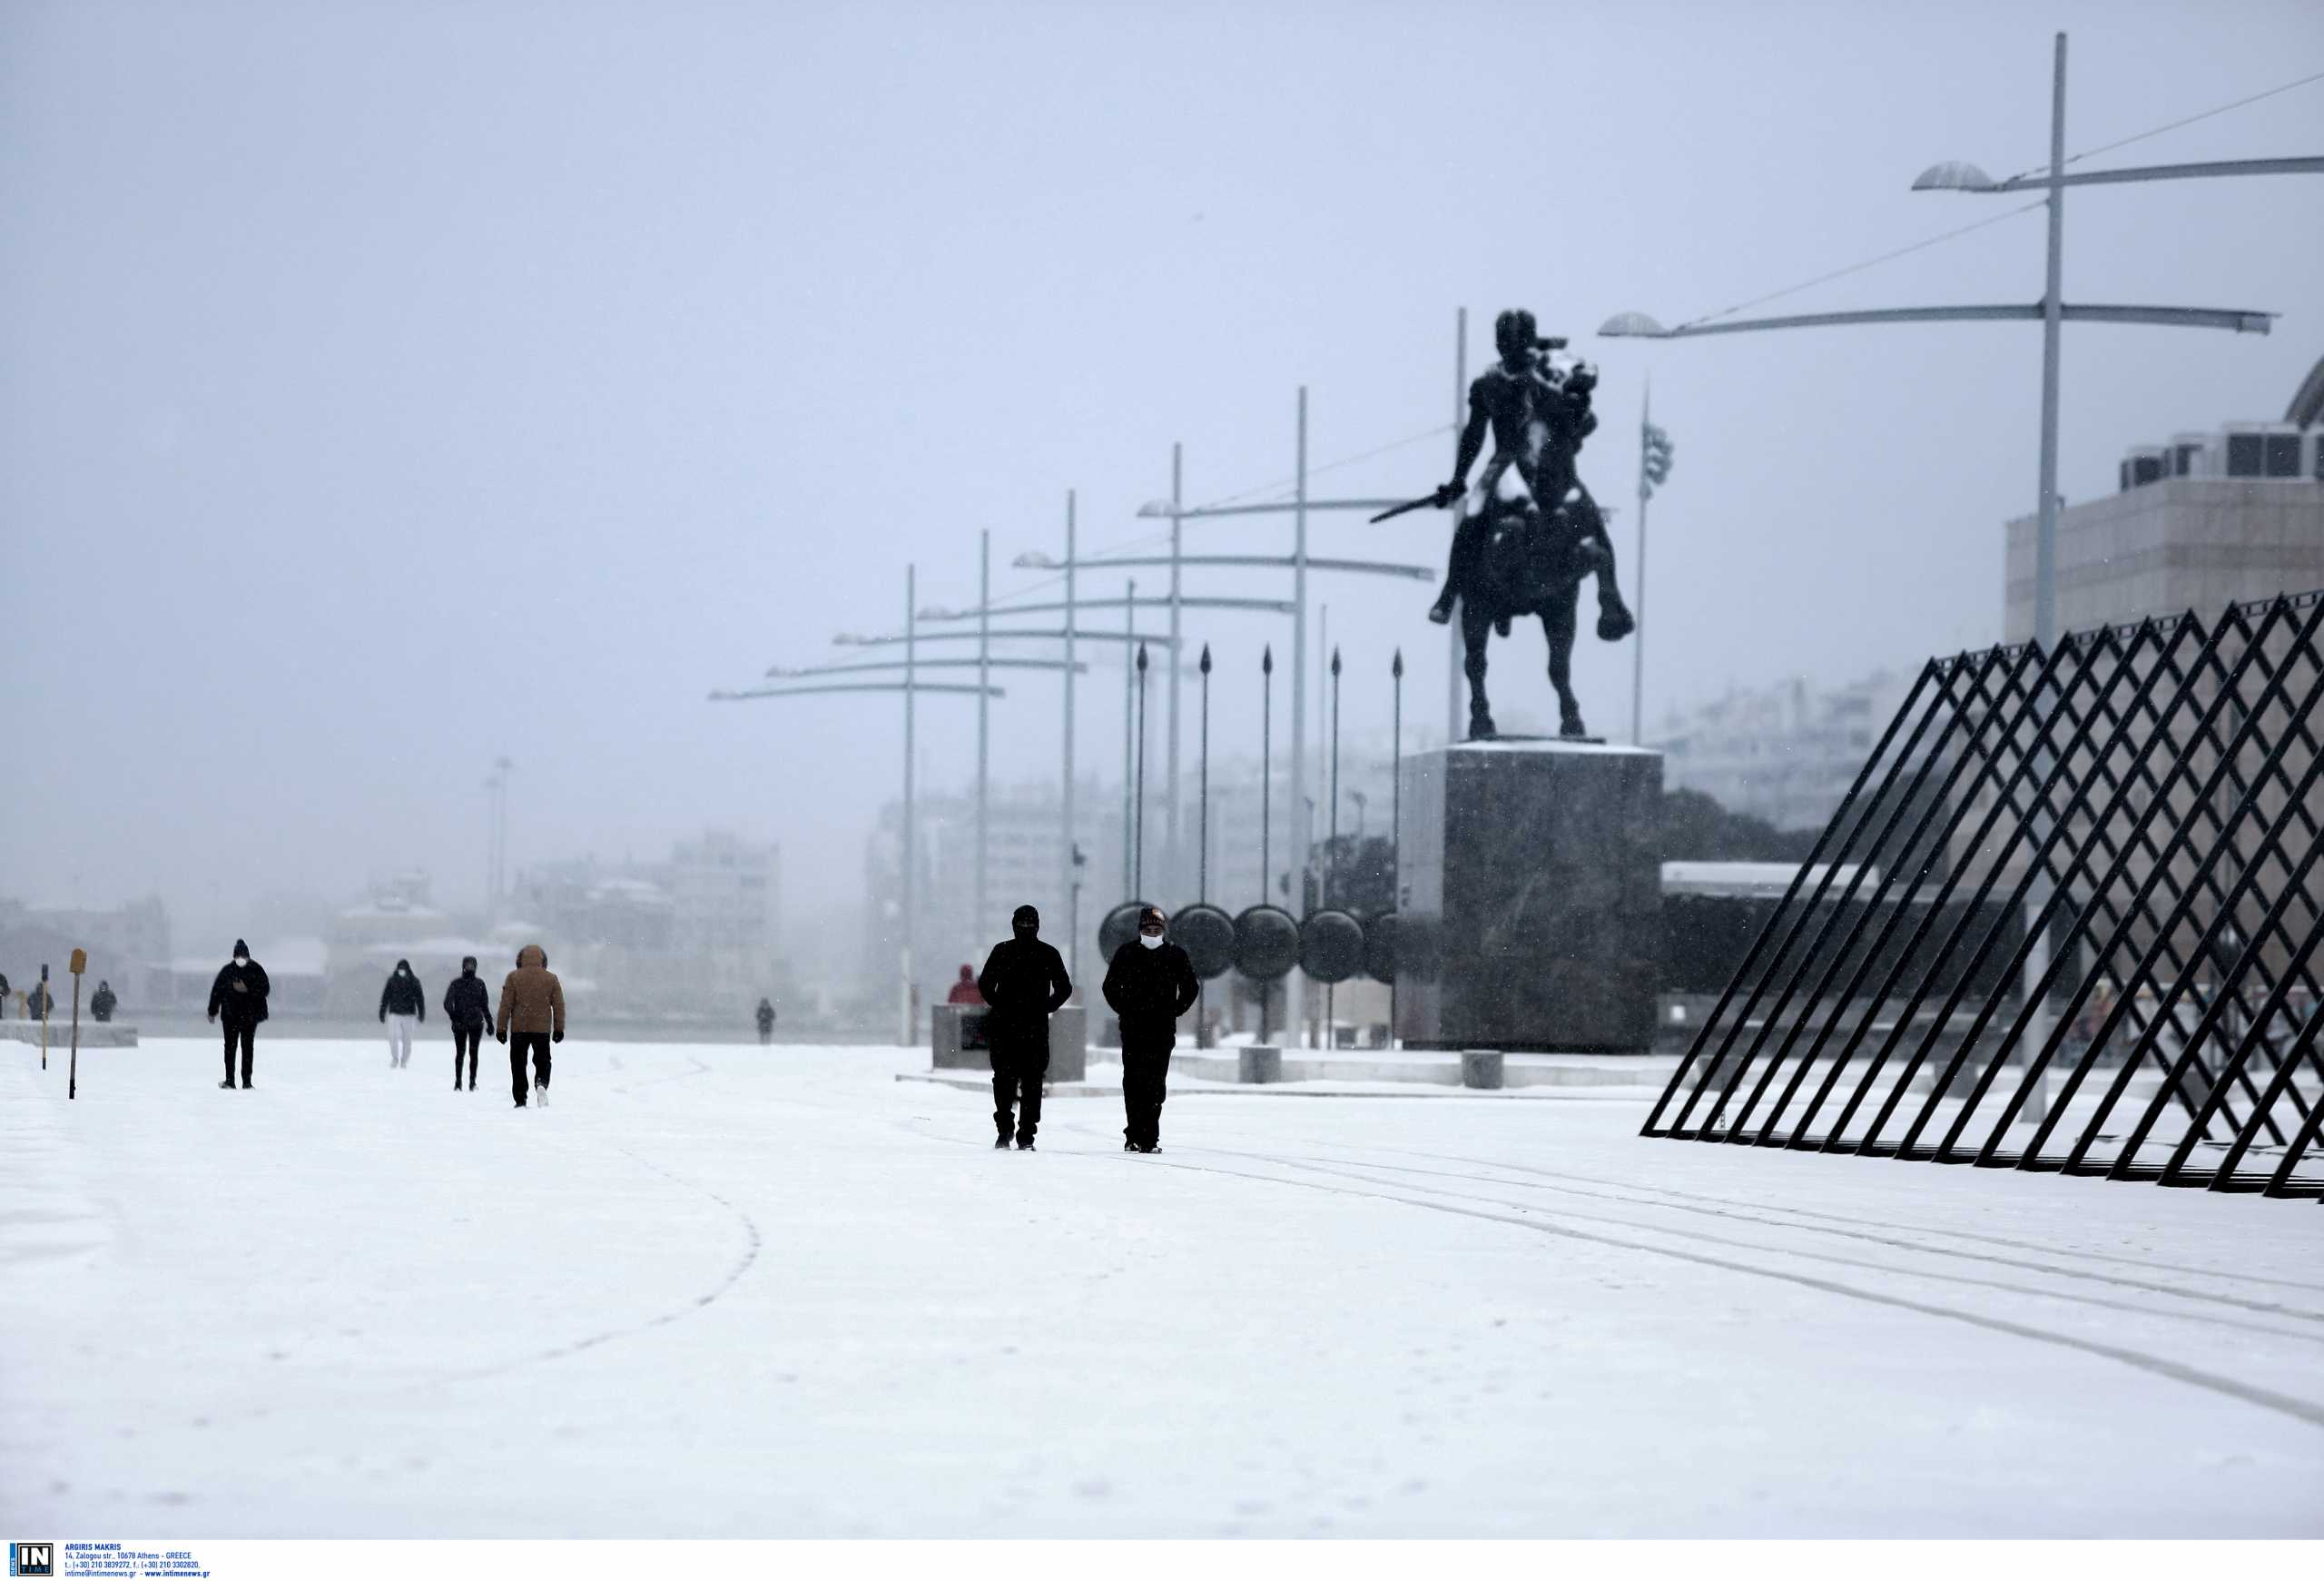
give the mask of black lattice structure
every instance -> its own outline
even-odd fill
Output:
[[[2191,613],[1930,661],[1706,1023],[1644,1126],[1652,1137],[2053,1171],[2282,1196],[2324,1196],[2324,1053],[2317,1046],[2324,1017],[2324,876],[2318,874],[2324,688],[2324,592],[2230,608],[2209,623]]]

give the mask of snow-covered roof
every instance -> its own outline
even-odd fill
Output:
[[[389,920],[431,921],[444,919],[449,914],[424,904],[414,904],[389,900],[369,902],[345,909],[337,914],[340,919],[345,921]]]

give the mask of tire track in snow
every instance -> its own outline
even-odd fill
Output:
[[[1653,1211],[1672,1211],[1761,1225],[1782,1231],[1812,1233],[1860,1240],[1919,1255],[1946,1258],[2112,1285],[2182,1299],[2226,1305],[2265,1315],[2285,1317],[2320,1326],[2314,1335],[2267,1330],[2324,1342],[2324,1312],[2085,1270],[1932,1245],[1894,1236],[1787,1220],[1721,1208],[1645,1201],[1616,1191],[1593,1191],[1569,1185],[1530,1182],[1472,1173],[1425,1170],[1370,1161],[1274,1159],[1269,1155],[1230,1152],[1229,1156],[1267,1159],[1271,1161],[1349,1167],[1465,1181],[1525,1191],[1551,1191]],[[1638,1229],[1657,1229],[1650,1224],[1635,1224]],[[1502,1206],[1525,1206],[1502,1201]]]
[[[1415,1190],[1454,1201],[1475,1202],[1523,1213],[1553,1213],[1561,1220],[1606,1225],[1681,1240],[1699,1241],[1739,1251],[1833,1264],[1905,1278],[1999,1291],[2132,1313],[2142,1317],[2166,1318],[2308,1343],[2324,1344],[2324,1333],[2286,1329],[2206,1313],[2184,1312],[2087,1293],[2047,1289],[1957,1273],[1943,1273],[1842,1255],[1732,1239],[1699,1230],[1669,1228],[1627,1219],[1481,1196],[1435,1187],[1413,1186]],[[1404,1184],[1362,1172],[1360,1168],[1280,1160],[1273,1161],[1369,1184],[1396,1187]]]
[[[1165,1167],[1223,1175],[1339,1195],[1396,1203],[1425,1210],[1501,1224],[1571,1240],[1642,1253],[1789,1284],[1864,1302],[1955,1321],[2004,1335],[2110,1359],[2150,1374],[2194,1387],[2324,1429],[2324,1404],[2251,1385],[2131,1348],[2083,1338],[1982,1313],[1709,1254],[1658,1246],[1481,1208],[1465,1207],[1385,1191],[1366,1191],[1305,1180],[1185,1162],[1166,1158],[1156,1161]]]
[[[1466,1158],[1459,1153],[1431,1153],[1394,1147],[1377,1150],[1411,1158],[1531,1174],[1559,1181],[1580,1181],[1584,1186],[1605,1186],[1615,1191],[1643,1191],[1668,1198],[1759,1210],[1763,1213],[1792,1213],[1795,1219],[1812,1219],[1871,1230],[1893,1230],[1900,1235],[1941,1235],[1958,1241],[1976,1241],[1984,1246],[2008,1246],[2009,1250],[2034,1250],[2053,1258],[2081,1258],[2088,1262],[2112,1262],[2122,1267],[2138,1267],[2162,1274],[2185,1274],[2195,1279],[2229,1279],[2242,1283],[2324,1293],[2324,1283],[2186,1265],[2182,1262],[2158,1262],[2151,1258],[2128,1258],[2112,1250],[2085,1250],[2075,1246],[2055,1246],[1971,1230],[1953,1230],[1945,1225],[1901,1225],[1886,1219],[1861,1219],[1849,1213],[1831,1213],[1780,1202],[1744,1202],[1703,1192],[1635,1181],[1617,1181],[1592,1174],[1576,1174],[1488,1158]],[[1365,1151],[1339,1141],[1317,1141],[1312,1146],[1344,1146],[1350,1151]],[[1665,1207],[1661,1204],[1639,1200],[1639,1207]]]

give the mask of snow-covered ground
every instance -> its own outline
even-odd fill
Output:
[[[254,1092],[219,1092],[214,1045],[184,1040],[85,1054],[79,1102],[23,1048],[0,1056],[0,1524],[15,1532],[202,1536],[991,1535],[2324,1535],[2324,1207],[2135,1186],[1638,1140],[1640,1103],[1464,1098],[1276,1101],[1186,1092],[1165,1110],[1163,1155],[1123,1155],[1115,1100],[1053,1101],[1038,1154],[992,1152],[986,1096],[892,1078],[925,1062],[908,1051],[566,1044],[550,1109],[513,1111],[502,1051],[487,1045],[485,1092],[454,1094],[440,1040],[392,1072],[382,1044],[261,1038]]]

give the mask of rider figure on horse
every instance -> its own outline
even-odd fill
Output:
[[[1460,440],[1453,477],[1432,497],[1440,509],[1466,499],[1453,536],[1443,588],[1428,616],[1433,622],[1445,624],[1474,578],[1477,559],[1486,539],[1489,509],[1497,497],[1527,511],[1568,509],[1596,567],[1600,610],[1597,631],[1603,640],[1617,640],[1634,627],[1620,598],[1613,569],[1613,551],[1600,512],[1576,475],[1573,461],[1582,440],[1597,427],[1589,395],[1596,380],[1584,366],[1561,373],[1545,355],[1565,342],[1540,339],[1534,316],[1524,309],[1502,311],[1495,323],[1495,341],[1501,361],[1471,382],[1468,419]],[[1472,495],[1466,481],[1490,429],[1495,450]]]

